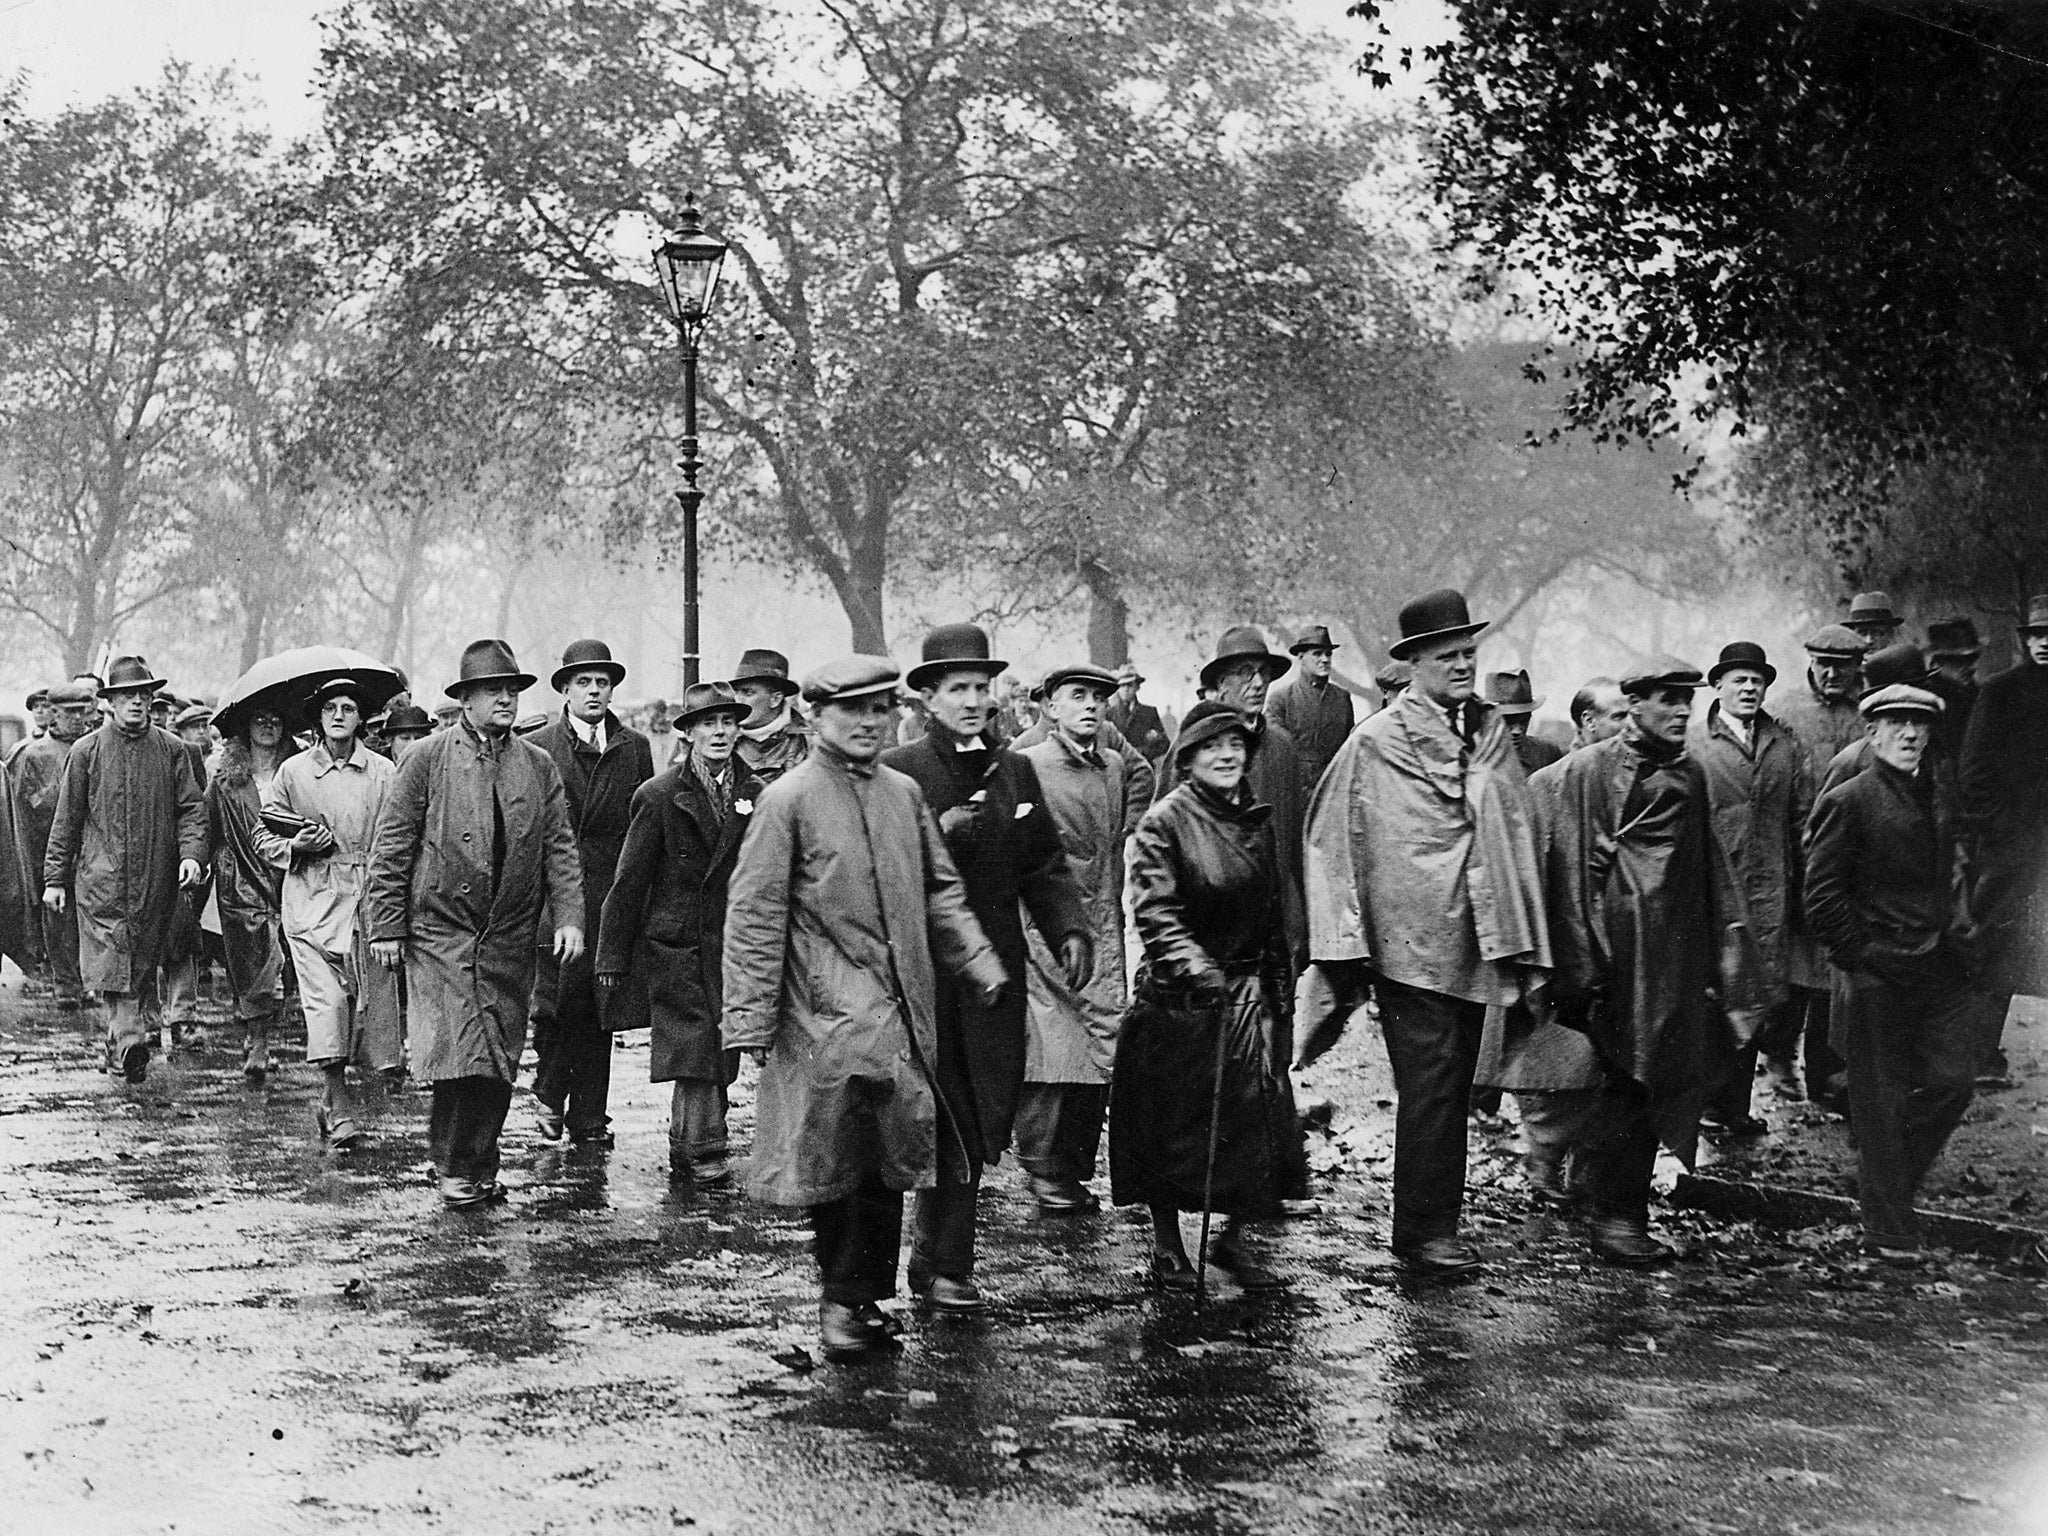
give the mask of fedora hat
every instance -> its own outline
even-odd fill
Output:
[[[393,708],[383,718],[383,733],[387,738],[405,734],[425,735],[431,733],[433,723],[425,711],[417,705],[405,704]]]
[[[1724,646],[1717,661],[1707,675],[1708,685],[1715,685],[1727,671],[1742,669],[1760,672],[1767,687],[1777,679],[1777,672],[1769,662],[1762,646],[1750,641],[1734,641]]]
[[[1118,675],[1103,668],[1084,662],[1055,668],[1048,672],[1039,686],[1042,696],[1048,697],[1063,684],[1071,682],[1084,682],[1101,691],[1105,697],[1115,692],[1118,685]]]
[[[1212,700],[1203,700],[1194,705],[1183,720],[1171,749],[1172,759],[1177,764],[1183,762],[1186,755],[1205,743],[1229,732],[1236,731],[1245,738],[1247,765],[1257,752],[1260,740],[1237,709]]]
[[[1262,633],[1255,626],[1241,625],[1226,629],[1218,642],[1214,656],[1200,669],[1200,680],[1202,687],[1212,687],[1222,673],[1248,660],[1255,660],[1261,665],[1269,682],[1285,674],[1291,667],[1290,660],[1271,651]]]
[[[923,642],[921,664],[910,671],[904,681],[911,690],[918,691],[935,685],[946,673],[954,671],[977,671],[991,678],[1006,670],[1009,663],[991,658],[989,639],[985,631],[975,624],[942,625],[928,633]]]
[[[136,655],[116,656],[109,665],[105,681],[101,683],[98,691],[102,694],[136,691],[156,691],[165,687],[165,680],[155,676],[145,659]]]
[[[1530,676],[1526,670],[1496,672],[1488,675],[1483,698],[1504,715],[1531,715],[1544,702],[1543,698],[1533,694]]]
[[[1662,688],[1696,689],[1705,685],[1705,679],[1697,668],[1679,658],[1666,654],[1644,657],[1622,675],[1617,684],[1624,694],[1633,697]]]
[[[1127,660],[1115,669],[1114,675],[1119,685],[1125,682],[1130,682],[1136,684],[1142,684],[1145,680],[1144,676],[1135,665]]]
[[[883,694],[894,697],[901,674],[894,662],[887,658],[855,654],[826,664],[803,678],[802,693],[806,703],[827,705]]]
[[[1290,653],[1297,655],[1308,650],[1321,650],[1334,651],[1339,645],[1332,639],[1327,625],[1315,624],[1305,628],[1289,647]]]
[[[1896,627],[1904,621],[1892,608],[1887,595],[1882,590],[1856,594],[1852,600],[1845,622],[1849,627],[1855,628],[1867,625],[1874,627]]]
[[[1400,638],[1389,647],[1389,654],[1396,659],[1409,660],[1424,646],[1449,639],[1477,634],[1487,628],[1487,621],[1473,622],[1470,618],[1465,597],[1458,590],[1446,588],[1426,594],[1405,605],[1399,615]]]
[[[1897,685],[1919,686],[1931,676],[1931,670],[1920,648],[1910,642],[1900,642],[1865,654],[1862,663],[1862,696],[1867,696]]]
[[[675,730],[681,731],[700,718],[719,712],[730,713],[743,720],[748,712],[748,706],[739,700],[731,684],[722,680],[692,684],[687,690],[671,723]]]
[[[2048,629],[2048,594],[2038,594],[2029,598],[2025,619],[2018,627],[2021,633]]]
[[[596,639],[580,639],[570,643],[563,652],[560,666],[552,674],[551,685],[556,692],[565,692],[567,683],[577,673],[589,671],[601,672],[609,676],[614,688],[624,681],[627,670],[624,665],[614,660],[606,643]]]
[[[518,692],[530,688],[537,680],[535,676],[520,671],[512,648],[502,639],[491,638],[472,642],[462,654],[459,677],[444,690],[449,697],[459,699],[471,688],[488,683],[510,683]]]
[[[1830,624],[1817,631],[1804,642],[1804,648],[1814,657],[1822,659],[1857,660],[1870,648],[1867,638],[1841,624]]]
[[[1928,627],[1928,643],[1926,648],[1929,655],[1936,658],[1973,658],[1982,654],[1982,642],[1972,619],[1966,616],[1956,616],[1931,622]]]
[[[778,689],[786,696],[793,696],[800,692],[800,686],[791,679],[789,661],[781,652],[765,648],[754,648],[744,651],[735,673],[730,682],[735,689],[742,683],[765,683]]]

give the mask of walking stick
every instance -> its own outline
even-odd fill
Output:
[[[1206,1257],[1209,1240],[1214,1176],[1220,1128],[1220,1110],[1227,1039],[1228,1003],[1218,1011],[1218,1036],[1205,1169],[1202,1215],[1198,1248],[1195,1306],[1199,1312],[1206,1296]]]

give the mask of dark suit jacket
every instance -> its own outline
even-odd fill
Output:
[[[1881,975],[1924,966],[1955,919],[1950,894],[1951,843],[1938,822],[1931,786],[1873,758],[1865,770],[1824,793],[1814,807],[1807,842],[1806,906],[1811,927],[1839,969],[1873,971]]]

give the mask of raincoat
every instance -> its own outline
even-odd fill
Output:
[[[1815,689],[1810,671],[1802,684],[1773,696],[1767,711],[1796,738],[1806,751],[1812,785],[1818,786],[1841,750],[1864,737],[1864,725],[1854,698],[1823,698]],[[1832,985],[1832,974],[1821,948],[1807,930],[1803,918],[1795,912],[1787,953],[1787,975],[1791,985],[1811,990],[1828,991]]]
[[[279,921],[283,864],[266,853],[259,839],[263,831],[260,817],[262,788],[256,780],[247,748],[235,739],[225,744],[210,774],[204,796],[214,860],[215,896],[226,968],[239,1019],[266,1018],[277,1011],[276,991],[282,968]]]
[[[1960,812],[1972,855],[1970,898],[1974,920],[1982,926],[1982,984],[1996,992],[2048,993],[2048,667],[2026,661],[1984,683],[1966,733],[1959,778]]]
[[[805,1206],[843,1199],[873,1178],[898,1191],[932,1186],[937,1179],[935,959],[964,985],[988,991],[1006,983],[1004,968],[968,906],[962,882],[914,779],[877,764],[857,764],[819,744],[802,763],[762,792],[730,881],[725,933],[722,1042],[728,1049],[769,1051],[756,1098],[756,1132],[747,1182],[753,1196],[773,1204]]]
[[[1757,947],[1764,1001],[1773,1006],[1784,999],[1790,975],[1794,928],[1801,909],[1804,833],[1816,794],[1814,766],[1794,735],[1762,710],[1753,718],[1751,742],[1746,746],[1727,723],[1716,700],[1691,728],[1686,749],[1705,774],[1716,834],[1742,887],[1749,928]]]
[[[48,841],[53,826],[65,763],[70,751],[70,744],[48,734],[27,741],[10,758],[5,777],[13,820],[13,831],[25,889],[26,917],[32,920],[39,911]],[[62,918],[45,917],[43,933],[48,941],[54,928],[60,945],[68,932],[71,954],[64,963],[66,976],[76,966],[75,907],[68,907]]]
[[[151,726],[131,738],[108,721],[74,744],[66,759],[44,865],[44,884],[70,890],[78,912],[81,978],[86,989],[114,993],[137,993],[166,956],[172,928],[179,915],[178,869],[181,861],[208,862],[206,819],[200,788],[186,746],[174,735]]]
[[[520,737],[484,738],[464,721],[413,746],[398,770],[377,825],[363,894],[369,940],[404,940],[411,1070],[427,1083],[479,1075],[513,1083],[524,1043],[536,956],[535,934],[544,903],[552,900],[560,922],[581,912],[581,872],[560,775],[548,755]]]
[[[1260,714],[1247,723],[1257,743],[1245,775],[1256,803],[1266,805],[1271,813],[1276,855],[1282,881],[1283,920],[1290,954],[1298,962],[1308,957],[1309,928],[1305,905],[1305,875],[1303,845],[1306,799],[1299,748],[1286,728]],[[1161,766],[1154,801],[1162,799],[1183,781],[1170,753]]]
[[[1352,694],[1333,680],[1317,685],[1298,669],[1274,686],[1263,707],[1268,718],[1288,731],[1298,751],[1302,801],[1309,800],[1320,778],[1356,724]]]

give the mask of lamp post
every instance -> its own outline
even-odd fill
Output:
[[[698,683],[700,667],[698,539],[698,512],[704,494],[696,482],[701,462],[697,432],[697,374],[699,347],[716,295],[727,243],[705,233],[694,193],[687,195],[678,229],[655,250],[653,258],[665,301],[682,343],[684,371],[684,432],[679,467],[684,483],[676,493],[684,515],[684,688]]]

